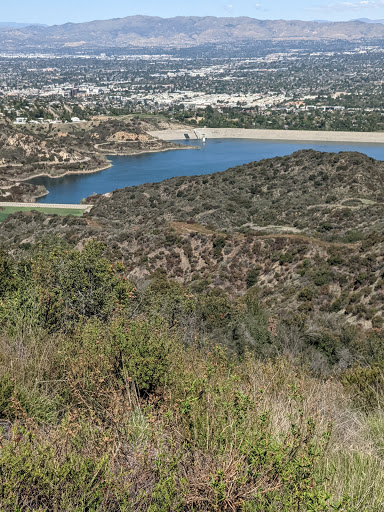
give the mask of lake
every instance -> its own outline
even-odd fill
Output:
[[[108,156],[113,166],[106,170],[91,174],[75,175],[70,175],[59,178],[38,177],[30,180],[31,184],[43,184],[49,191],[48,195],[37,201],[41,203],[72,204],[80,203],[82,199],[96,193],[102,194],[120,188],[152,182],[158,182],[171,177],[208,174],[214,172],[223,171],[231,167],[262,159],[288,155],[300,149],[313,149],[327,152],[358,151],[379,160],[384,160],[384,146],[379,144],[324,143],[265,141],[246,139],[212,139],[207,141],[205,145],[200,141],[176,141],[180,144],[198,146],[199,150],[171,151],[130,156]]]

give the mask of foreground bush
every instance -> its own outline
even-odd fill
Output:
[[[305,512],[384,510],[384,423],[380,413],[382,372],[378,353],[371,366],[355,366],[353,360],[341,379],[335,378],[340,353],[359,341],[355,331],[344,330],[329,314],[306,323],[301,315],[284,324],[269,316],[261,305],[254,287],[243,297],[232,299],[221,290],[213,290],[202,298],[158,275],[138,290],[126,278],[124,266],[110,263],[104,246],[91,242],[80,253],[55,244],[38,248],[29,261],[21,263],[2,255],[0,327],[0,510],[9,511],[186,511]],[[363,345],[364,353],[374,354],[378,332]],[[309,366],[304,364],[306,357],[312,357]]]
[[[317,470],[324,457],[331,434],[302,411],[302,398],[291,373],[292,391],[285,399],[288,405],[287,424],[274,425],[274,413],[266,407],[262,389],[245,391],[250,383],[226,359],[221,352],[206,353],[204,359],[193,349],[173,364],[173,370],[183,368],[182,373],[171,377],[172,386],[166,385],[149,399],[140,399],[131,383],[114,381],[114,388],[109,389],[109,405],[104,402],[101,415],[96,400],[72,405],[59,424],[42,424],[26,415],[16,398],[12,398],[13,418],[8,434],[4,436],[0,459],[0,504],[6,510],[151,510],[155,511],[178,510],[332,510],[333,499],[328,494]],[[284,379],[281,366],[273,368]],[[100,382],[96,372],[93,379]]]

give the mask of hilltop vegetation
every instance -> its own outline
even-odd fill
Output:
[[[108,257],[107,247],[91,241],[80,252],[52,237],[30,251],[21,260],[4,253],[0,261],[0,410],[2,431],[0,457],[0,506],[3,510],[78,511],[260,511],[381,511],[384,502],[383,415],[382,373],[383,333],[362,333],[327,315],[309,330],[293,318],[286,322],[271,316],[261,305],[255,287],[236,300],[217,289],[203,295],[168,280],[161,272],[137,286],[128,280],[129,269]],[[349,370],[338,367],[328,355],[332,376],[319,369],[317,376],[305,366],[306,356],[313,360],[338,349],[350,350]],[[299,343],[303,352],[302,363],[294,355]]]
[[[357,153],[328,154],[312,151],[301,151],[288,157],[276,158],[248,164],[207,176],[174,178],[160,183],[138,186],[116,191],[110,198],[93,196],[90,200],[97,205],[84,219],[48,217],[38,213],[10,217],[2,226],[0,232],[0,244],[15,251],[26,249],[39,238],[51,233],[57,233],[72,244],[81,248],[84,240],[95,238],[106,243],[115,255],[131,267],[131,278],[142,279],[161,268],[169,277],[189,285],[196,291],[219,288],[235,296],[255,284],[259,287],[261,300],[276,313],[284,315],[297,311],[306,318],[319,311],[333,313],[365,328],[380,328],[383,323],[383,210],[383,163]]]

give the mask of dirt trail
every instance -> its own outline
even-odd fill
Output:
[[[256,233],[251,235],[253,239],[260,239],[260,240],[281,238],[290,239],[319,246],[331,248],[351,248],[356,249],[361,245],[360,242],[354,243],[330,242],[303,234],[293,234],[281,233],[263,234],[261,235]],[[185,222],[179,222],[173,221],[168,224],[177,232],[181,234],[185,234],[194,232],[209,235],[214,235],[226,238],[229,236],[243,240],[248,236],[240,233],[231,233],[230,235],[210,229],[204,226],[197,224],[189,224]]]

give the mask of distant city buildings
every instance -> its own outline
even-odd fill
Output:
[[[308,119],[324,118],[329,115],[340,116],[363,116],[383,113],[384,50],[381,44],[366,46],[344,41],[331,42],[264,42],[248,46],[208,48],[201,54],[191,55],[189,50],[134,53],[123,55],[100,54],[68,53],[0,53],[0,116],[17,124],[75,123],[100,115],[115,115],[140,112],[173,114],[182,120],[182,112],[194,115],[197,123],[205,109],[211,109],[225,117],[229,108],[249,116],[264,116],[267,124],[274,124],[281,117],[281,126],[290,128],[292,121],[289,116],[303,116],[303,124]],[[242,123],[241,118],[235,116],[227,122]]]

